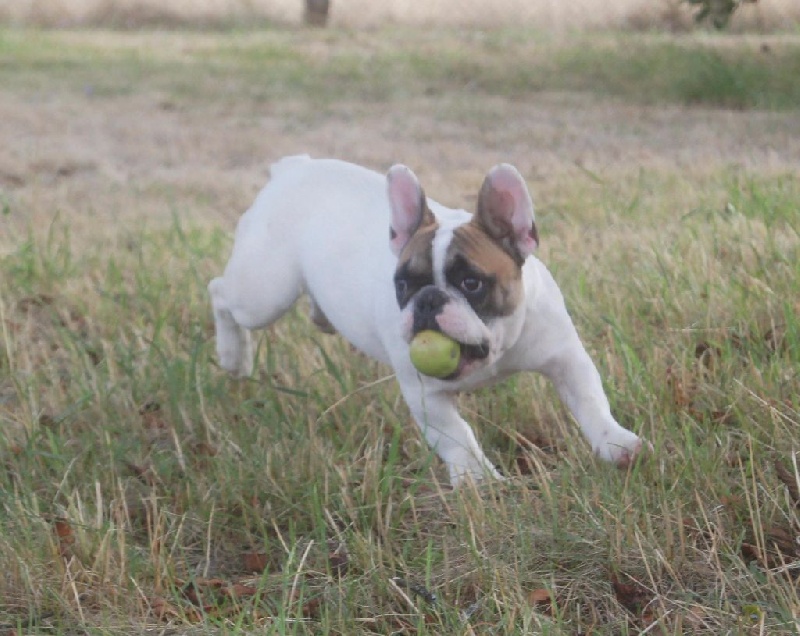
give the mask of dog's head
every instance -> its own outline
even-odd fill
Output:
[[[458,368],[447,380],[456,380],[496,360],[518,335],[525,303],[521,265],[539,244],[532,202],[524,180],[513,166],[501,163],[488,173],[479,193],[476,213],[471,216],[463,211],[443,209],[434,214],[414,173],[403,165],[392,166],[387,176],[391,216],[390,245],[398,260],[394,280],[397,299],[403,315],[403,336],[409,343],[419,331],[432,330],[443,332],[461,345],[461,361]]]

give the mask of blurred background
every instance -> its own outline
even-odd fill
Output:
[[[518,25],[551,30],[576,29],[686,30],[692,28],[698,8],[680,0],[472,0],[382,0],[307,0],[317,14],[327,13],[327,22],[333,26],[358,27],[375,27],[389,23],[483,27]],[[126,28],[159,25],[229,26],[233,24],[247,25],[260,21],[298,24],[308,19],[306,0],[2,0],[0,4],[0,20],[10,24],[65,27],[110,26]],[[743,4],[732,18],[729,29],[768,31],[791,28],[800,22],[800,3],[796,0],[761,0]],[[737,0],[706,0],[711,12],[722,15],[727,13]]]

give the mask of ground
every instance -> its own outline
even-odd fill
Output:
[[[318,633],[789,634],[797,631],[798,491],[800,316],[800,117],[800,44],[795,34],[548,33],[534,28],[429,29],[386,24],[380,28],[97,31],[0,30],[0,449],[0,633]],[[266,181],[271,162],[293,152],[342,158],[383,171],[398,160],[414,168],[430,197],[470,210],[485,172],[497,162],[515,163],[535,194],[542,258],[559,281],[576,324],[599,368],[617,419],[654,442],[654,452],[627,472],[597,463],[546,383],[531,375],[461,399],[461,410],[508,481],[450,491],[443,470],[412,425],[389,371],[362,358],[338,338],[320,335],[300,309],[259,337],[259,370],[251,381],[232,381],[215,365],[206,283],[224,266],[236,220]]]
[[[699,170],[709,175],[731,166],[777,174],[800,167],[800,126],[795,112],[757,112],[705,106],[650,103],[629,98],[570,90],[531,90],[516,96],[470,94],[468,77],[463,91],[453,94],[426,87],[429,93],[370,100],[339,97],[325,104],[278,94],[274,99],[257,75],[228,87],[223,84],[199,98],[176,96],[154,81],[137,77],[138,84],[103,92],[87,77],[83,83],[30,86],[26,91],[4,91],[0,97],[0,136],[11,141],[0,159],[0,180],[25,207],[49,213],[57,208],[79,225],[85,219],[98,231],[97,218],[162,218],[170,214],[175,192],[193,192],[192,219],[231,225],[266,181],[270,163],[283,155],[298,153],[336,157],[382,170],[399,160],[418,170],[432,196],[452,205],[469,206],[482,174],[500,160],[516,164],[544,203],[569,181],[586,182],[588,170],[610,179],[642,170],[676,173]],[[178,60],[215,44],[203,35],[86,33],[61,36],[96,46],[148,51]],[[324,59],[340,44],[336,38],[297,36],[293,41]],[[368,64],[374,37],[354,34],[352,46]],[[779,36],[750,37],[751,47],[779,40]],[[433,47],[437,36],[416,36],[416,46]],[[536,56],[524,63],[537,64]]]

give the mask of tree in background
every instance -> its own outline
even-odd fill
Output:
[[[305,8],[304,19],[306,23],[315,26],[325,26],[327,22],[330,8],[330,0],[305,0]]]
[[[741,5],[747,3],[754,4],[759,0],[683,0],[684,2],[697,7],[694,19],[698,22],[709,21],[718,29],[724,28],[729,22],[732,16]]]
[[[686,3],[696,7],[695,20],[699,22],[710,21],[718,30],[726,27],[735,11],[743,4],[754,4],[759,0],[681,0]],[[325,26],[329,17],[330,5],[330,0],[305,0],[305,8],[304,19],[307,24],[318,26]]]

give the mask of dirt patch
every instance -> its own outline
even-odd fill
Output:
[[[168,99],[154,87],[119,95],[96,94],[90,88],[44,88],[36,91],[0,92],[0,138],[8,141],[0,158],[0,189],[13,213],[7,217],[12,226],[41,225],[58,213],[69,218],[74,235],[94,237],[114,233],[127,224],[164,222],[177,213],[193,223],[229,224],[247,207],[268,176],[268,165],[285,154],[304,153],[345,159],[383,170],[396,161],[408,164],[420,174],[430,194],[448,204],[471,206],[479,180],[490,166],[502,160],[516,164],[543,200],[592,173],[608,180],[645,169],[673,173],[710,174],[731,166],[764,173],[800,172],[800,123],[795,112],[746,112],[672,106],[645,106],[590,94],[541,91],[516,100],[482,94],[411,95],[386,102],[340,101],[322,106],[300,100],[260,100],[245,96],[231,100]]]

